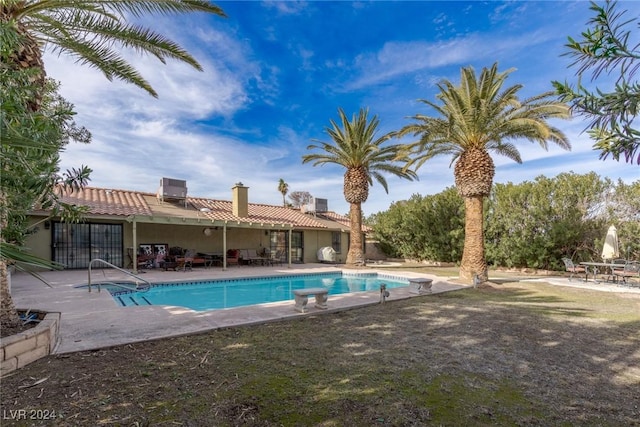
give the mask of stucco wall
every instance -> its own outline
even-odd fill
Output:
[[[137,224],[137,243],[167,243],[170,247],[177,246],[187,249],[193,249],[199,252],[223,252],[223,228],[219,227],[193,226],[148,224]],[[270,247],[270,240],[269,229],[234,228],[228,227],[227,232],[227,249],[254,249],[259,250]],[[211,228],[210,236],[204,234],[204,228]],[[133,240],[125,238],[125,244]]]
[[[31,249],[33,255],[49,260],[52,258],[51,243],[51,228],[45,230],[45,222],[40,222],[43,218],[32,218],[29,219],[29,225],[36,231],[26,239],[25,245]],[[33,228],[36,223],[35,228]]]
[[[332,232],[325,230],[309,230],[304,232],[304,263],[313,263],[318,262],[317,255],[317,250],[323,247],[332,246]],[[348,233],[341,232],[341,252],[336,254],[336,262],[341,263],[345,261],[348,250],[349,236]]]
[[[176,246],[186,249],[193,249],[198,252],[223,252],[223,227],[209,227],[205,221],[201,226],[180,224],[178,218],[175,224],[136,223],[137,244],[152,243],[165,243],[172,247]],[[270,235],[269,230],[252,228],[237,228],[227,227],[227,249],[255,249],[259,251],[270,246]],[[304,230],[303,235],[304,248],[303,253],[303,262],[308,263],[317,262],[317,249],[332,245],[332,232],[328,230]],[[44,229],[44,223],[40,223],[36,232],[27,239],[27,246],[33,249],[33,254],[46,259],[52,259],[52,231]],[[123,225],[124,267],[128,266],[127,248],[133,248],[133,224],[126,221],[117,221],[95,218],[91,218],[88,222],[97,223],[115,224],[119,223]],[[349,233],[341,232],[342,250],[337,255],[337,262],[343,262],[348,251]],[[211,228],[210,236],[204,234],[204,228]],[[38,218],[32,218],[31,223],[35,223]]]

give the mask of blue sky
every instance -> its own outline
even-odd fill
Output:
[[[498,61],[500,71],[515,67],[506,85],[523,84],[522,98],[550,90],[552,80],[575,80],[570,58],[562,57],[568,35],[577,38],[592,15],[587,1],[555,1],[287,2],[216,2],[229,17],[197,15],[156,18],[149,25],[184,46],[203,65],[204,73],[174,61],[166,64],[128,52],[123,52],[158,92],[159,100],[134,86],[117,81],[110,82],[95,70],[74,64],[68,57],[45,54],[45,65],[49,76],[62,82],[61,93],[76,106],[77,122],[92,131],[94,141],[90,145],[70,144],[62,156],[61,169],[87,165],[93,169],[91,186],[156,192],[161,177],[186,179],[190,195],[230,200],[233,183],[242,182],[249,187],[249,200],[254,203],[281,204],[283,199],[277,188],[280,177],[289,184],[290,191],[307,191],[316,197],[328,199],[329,208],[339,213],[349,212],[342,191],[344,169],[329,165],[315,167],[300,160],[314,140],[329,141],[325,129],[341,107],[349,116],[364,107],[380,119],[380,134],[399,129],[410,122],[409,116],[432,113],[419,99],[435,100],[436,84],[443,79],[459,82],[460,67],[473,66],[478,72]],[[551,145],[547,151],[529,141],[516,141],[524,164],[495,156],[496,172],[494,183],[520,182],[544,175],[550,178],[562,172],[595,173],[630,183],[640,179],[640,167],[599,158],[584,130],[585,122],[575,119],[554,123],[568,135],[573,147],[571,153]],[[363,206],[365,215],[385,210],[393,203],[417,195],[435,194],[455,184],[449,158],[441,156],[418,169],[419,181],[412,182],[388,176],[389,194],[375,181]],[[640,2],[619,2],[619,9],[626,9],[628,18],[640,16]]]

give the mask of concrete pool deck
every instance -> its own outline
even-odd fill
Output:
[[[195,333],[226,327],[254,324],[336,311],[379,303],[379,291],[373,291],[329,296],[329,310],[316,309],[310,300],[308,312],[303,314],[294,311],[294,300],[252,306],[199,312],[176,306],[147,306],[123,307],[116,303],[108,291],[94,288],[92,292],[76,286],[86,284],[88,280],[87,270],[66,270],[40,273],[52,287],[48,287],[27,273],[15,273],[12,277],[12,295],[17,308],[61,313],[59,337],[54,354],[97,349],[117,345]],[[340,267],[324,264],[302,264],[289,267],[233,266],[224,271],[220,268],[200,268],[185,272],[180,271],[147,270],[139,276],[150,282],[168,282],[175,281],[236,278],[320,273],[342,271]],[[362,272],[387,274],[413,278],[433,278],[432,294],[465,288],[449,278],[398,270],[388,270],[373,266],[361,270],[343,269],[350,273]],[[613,292],[640,292],[640,288],[623,287],[618,285],[586,283],[575,279],[570,283],[567,278],[546,277],[533,280],[559,285],[581,287]],[[116,270],[93,270],[92,281],[127,280],[131,278]],[[389,301],[412,297],[408,287],[390,289]]]
[[[379,291],[362,292],[329,296],[329,310],[318,310],[310,300],[308,313],[295,312],[293,300],[251,306],[199,312],[176,306],[145,306],[123,307],[117,304],[109,292],[103,289],[100,293],[95,285],[90,293],[87,288],[77,288],[88,283],[88,270],[66,270],[39,273],[51,286],[50,288],[27,273],[14,273],[11,280],[12,295],[17,308],[61,313],[59,338],[53,354],[97,349],[111,346],[200,332],[220,328],[261,323],[271,321],[312,315],[379,303]],[[335,266],[324,264],[305,264],[288,267],[233,266],[224,271],[220,268],[199,268],[192,271],[164,271],[160,269],[146,270],[138,275],[151,283],[192,280],[220,279],[334,272],[343,270]],[[389,274],[412,278],[433,278],[432,293],[438,293],[466,287],[432,275],[372,268],[360,270],[348,269],[350,273],[360,272]],[[130,276],[113,269],[92,271],[92,282],[101,281],[131,280]],[[411,297],[408,287],[390,289],[389,301]]]

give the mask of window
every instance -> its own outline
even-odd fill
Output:
[[[333,231],[332,234],[332,247],[336,252],[337,253],[341,253],[341,239],[342,233],[339,231]]]

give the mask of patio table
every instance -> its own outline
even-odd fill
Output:
[[[609,269],[609,275],[615,280],[615,275],[613,274],[615,269],[624,269],[625,264],[621,264],[600,262],[580,262],[580,266],[581,265],[585,266],[588,274],[590,267],[592,272],[594,282],[599,283],[597,279],[597,275],[599,272],[600,268]]]
[[[199,254],[203,255],[205,258],[205,268],[208,267],[215,265],[222,265],[223,261],[223,254],[220,252],[199,252]]]

